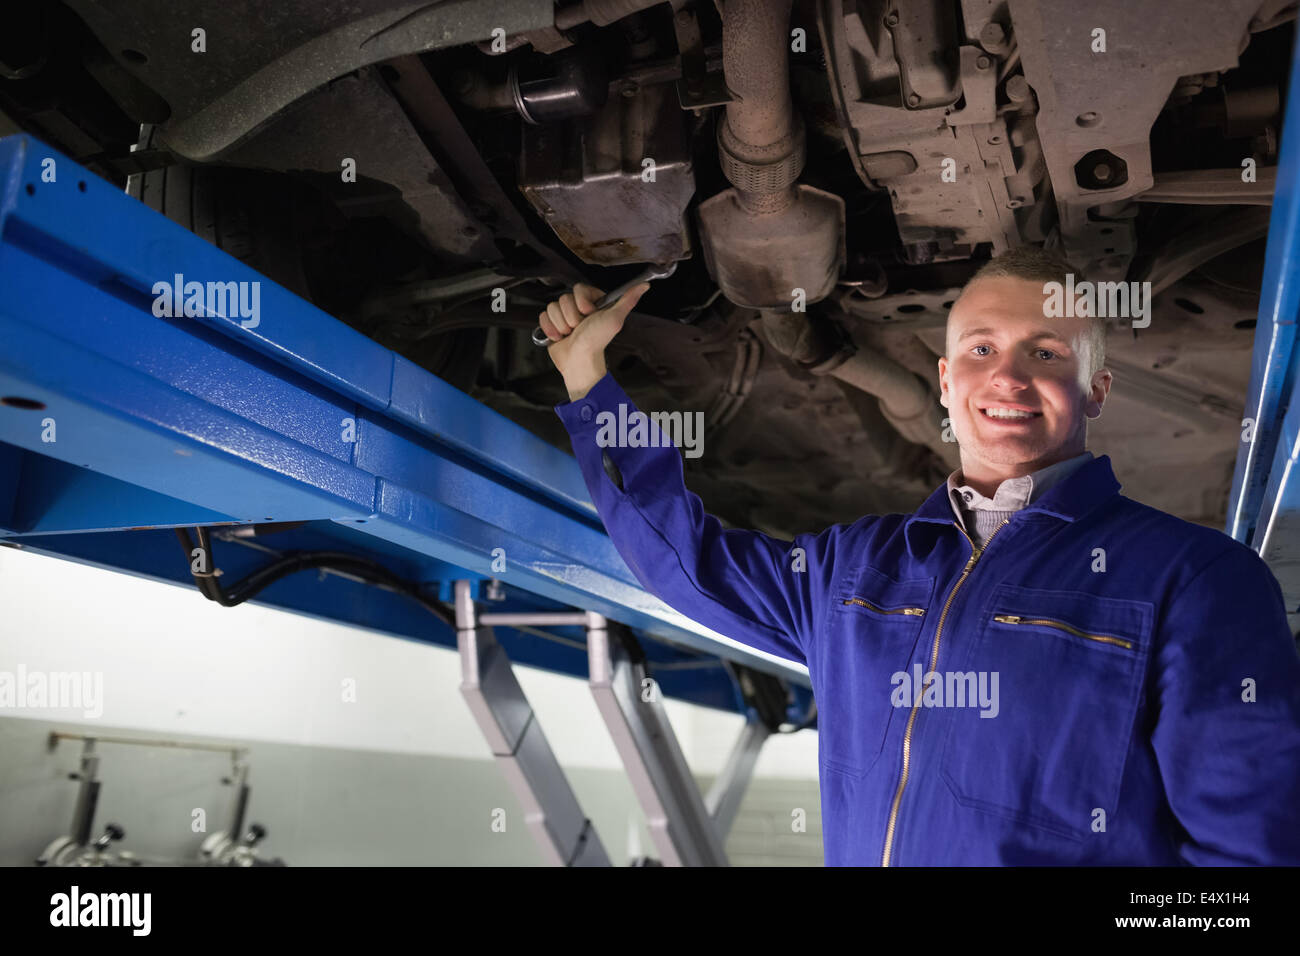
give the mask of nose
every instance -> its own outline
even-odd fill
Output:
[[[1001,353],[990,372],[990,384],[999,389],[1006,390],[1016,390],[1028,387],[1031,381],[1025,357],[1012,350]]]

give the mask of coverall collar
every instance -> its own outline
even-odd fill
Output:
[[[1101,455],[1084,464],[1046,491],[1041,498],[1017,512],[1013,521],[1026,514],[1041,513],[1072,522],[1105,502],[1119,491],[1121,486],[1114,475],[1109,456]],[[955,521],[948,484],[945,480],[905,522],[905,537],[909,551],[918,561],[928,549],[918,549],[919,537],[938,525],[954,525]]]

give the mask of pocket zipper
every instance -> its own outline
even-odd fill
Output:
[[[1002,614],[994,614],[993,620],[1000,623],[1013,624],[1042,625],[1064,630],[1077,636],[1098,642],[1113,644],[1129,649],[1133,647],[1132,642],[1115,637],[1085,633],[1065,623],[1046,619],[1029,619],[1018,615]]]
[[[845,605],[854,604],[860,605],[882,614],[904,614],[914,616],[922,616],[926,613],[924,608],[914,607],[891,609],[884,609],[863,599],[857,597],[853,597],[848,599],[843,599],[842,603]]]

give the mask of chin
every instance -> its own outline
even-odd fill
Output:
[[[1051,449],[1038,442],[1026,442],[1012,437],[1001,441],[993,442],[981,442],[976,447],[981,458],[990,464],[1009,465],[1018,465],[1033,462],[1047,455]]]

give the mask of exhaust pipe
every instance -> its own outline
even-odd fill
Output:
[[[805,131],[802,119],[794,114],[788,72],[790,0],[728,0],[724,7],[723,62],[726,84],[734,96],[718,124],[719,165],[733,187],[702,203],[697,214],[706,266],[725,296],[738,306],[788,312],[826,297],[833,289],[845,262],[843,198],[798,182],[805,161]]]
[[[943,441],[943,420],[947,412],[922,378],[887,356],[854,346],[847,334],[833,319],[822,315],[781,314],[764,309],[761,314],[763,332],[770,346],[812,374],[832,376],[879,399],[881,413],[904,438],[932,449],[951,469],[960,466],[960,453],[956,443]]]

